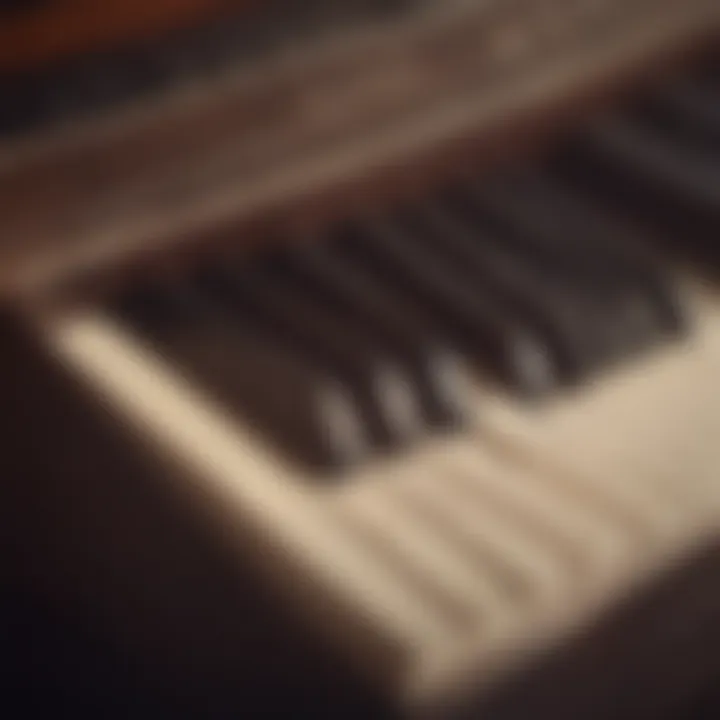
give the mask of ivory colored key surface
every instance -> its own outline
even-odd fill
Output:
[[[170,359],[159,358],[138,336],[91,312],[48,316],[41,322],[45,340],[58,358],[165,452],[176,469],[177,492],[199,487],[203,498],[224,517],[229,528],[242,524],[237,544],[238,553],[252,552],[245,540],[246,529],[277,540],[279,551],[267,557],[266,571],[281,593],[299,572],[310,601],[293,604],[320,633],[329,631],[342,651],[409,709],[421,709],[458,690],[469,677],[482,686],[524,664],[530,651],[567,638],[576,629],[716,533],[720,510],[720,442],[720,399],[709,393],[720,366],[720,305],[712,293],[692,285],[697,331],[693,338],[607,375],[540,408],[517,405],[479,383],[477,390],[478,423],[455,438],[437,438],[411,452],[359,467],[341,486],[319,486],[258,442],[248,428],[179,376]]]

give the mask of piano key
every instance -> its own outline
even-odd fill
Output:
[[[572,307],[583,328],[584,347],[588,369],[601,367],[654,344],[665,336],[667,327],[675,329],[674,301],[662,293],[659,302],[654,287],[650,293],[647,279],[623,257],[604,248],[600,237],[589,243],[584,242],[592,232],[586,224],[590,217],[579,217],[569,198],[559,205],[549,192],[542,196],[542,184],[535,188],[519,181],[473,193],[474,208],[479,212],[478,220],[495,224],[499,234],[495,237],[507,242],[519,258],[526,257],[529,264],[538,268],[562,299]]]
[[[659,201],[677,204],[690,211],[708,213],[717,222],[720,211],[720,160],[716,157],[691,151],[656,129],[625,119],[617,118],[597,126],[588,134],[587,141],[591,146],[594,153],[602,155],[606,162],[615,164],[623,174],[644,185]]]
[[[601,269],[597,260],[594,268],[585,268],[585,272],[574,271],[573,251],[577,249],[591,256],[590,248],[584,244],[585,234],[581,225],[574,230],[567,252],[559,252],[560,258],[557,264],[567,263],[568,267],[559,269],[544,278],[547,268],[543,267],[538,275],[532,258],[526,258],[523,250],[505,247],[503,243],[490,247],[496,258],[504,252],[507,260],[524,274],[529,292],[525,302],[533,302],[540,317],[548,313],[547,323],[555,328],[554,341],[571,379],[578,380],[631,352],[652,345],[665,335],[668,327],[675,331],[674,298],[660,286],[660,300],[646,286],[635,279],[629,283],[627,275],[623,280],[618,261],[611,263],[606,257],[606,267]],[[524,202],[516,211],[533,220],[533,229],[538,231],[537,240],[541,237],[542,223],[529,212]],[[572,231],[561,224],[557,231]],[[588,278],[588,269],[595,277]]]
[[[289,346],[274,342],[244,318],[236,314],[230,318],[210,302],[185,288],[137,291],[121,300],[113,309],[121,319],[142,335],[164,355],[208,389],[227,407],[251,423],[253,427],[294,458],[318,470],[336,470],[358,462],[368,452],[368,440],[352,390],[336,378],[321,372],[304,357]]]
[[[662,87],[648,98],[647,103],[654,118],[662,122],[672,131],[680,132],[686,138],[699,143],[704,143],[717,152],[720,142],[720,94],[717,87],[713,87],[696,76],[683,78]]]
[[[676,285],[668,273],[659,263],[656,252],[652,253],[647,244],[639,235],[640,231],[625,223],[606,208],[599,206],[580,190],[543,169],[527,170],[512,188],[512,196],[522,203],[522,215],[539,232],[544,228],[559,243],[565,242],[570,250],[585,252],[595,265],[604,267],[616,288],[628,288],[632,299],[638,294],[647,296],[656,310],[655,330],[673,334],[684,331],[687,320]]]
[[[551,354],[558,377],[568,383],[582,376],[589,360],[585,341],[582,336],[582,317],[578,315],[575,305],[560,293],[555,285],[544,283],[519,255],[508,251],[501,242],[496,244],[487,241],[487,232],[475,226],[443,205],[426,206],[413,215],[419,237],[426,236],[441,247],[443,252],[452,257],[467,276],[473,276],[494,292],[542,337]]]
[[[385,442],[395,444],[420,432],[423,426],[419,395],[406,361],[395,349],[393,344],[377,336],[367,324],[347,320],[335,306],[323,302],[316,297],[314,284],[294,273],[282,259],[284,255],[276,254],[266,257],[266,261],[257,265],[253,270],[253,274],[258,273],[260,277],[255,280],[263,287],[273,285],[273,297],[265,300],[272,306],[279,309],[295,323],[298,319],[315,334],[317,341],[326,343],[333,347],[337,361],[346,364],[350,371],[356,366],[359,373],[365,372],[365,367],[377,363],[386,368],[385,377],[390,381],[384,386],[381,404],[388,404],[384,411],[388,418],[387,425],[395,427],[391,434],[386,434]]]
[[[353,226],[345,238],[342,247],[352,260],[371,267],[412,301],[418,303],[435,317],[438,324],[458,348],[514,390],[529,396],[542,394],[556,385],[557,380],[545,346],[541,339],[482,285],[465,282],[443,265],[436,252],[429,252],[418,244],[413,237],[391,222],[372,221]]]
[[[350,264],[335,252],[332,245],[318,242],[311,246],[288,252],[285,257],[291,269],[305,277],[313,291],[343,314],[347,321],[366,325],[406,363],[418,392],[426,423],[434,427],[455,426],[462,423],[468,414],[468,402],[471,395],[469,381],[461,360],[443,338],[428,316],[408,303],[398,294],[372,274],[355,265]]]
[[[605,297],[618,281],[616,269],[589,253],[576,232],[558,232],[556,227],[548,226],[548,217],[543,218],[543,209],[538,210],[531,196],[523,198],[522,189],[514,178],[506,178],[481,186],[469,185],[460,206],[470,220],[479,227],[488,229],[486,241],[511,248],[535,267],[547,282],[561,283],[564,287],[577,293],[578,298]]]
[[[694,195],[694,190],[712,179],[680,175],[673,180],[668,174],[672,172],[674,157],[696,159],[700,156],[702,164],[717,175],[720,171],[720,163],[711,148],[703,153],[683,145],[682,139],[650,118],[636,119],[623,121],[633,127],[633,135],[639,134],[638,127],[649,127],[651,136],[660,139],[666,152],[660,161],[670,160],[664,166],[665,177],[654,174],[653,164],[643,164],[643,149],[638,160],[634,150],[624,157],[621,146],[614,152],[597,139],[596,134],[582,135],[562,148],[553,158],[553,171],[561,174],[566,182],[592,196],[595,203],[610,213],[623,218],[640,227],[651,236],[657,249],[662,248],[663,253],[681,261],[694,260],[703,273],[718,267],[717,235],[720,206],[717,202],[717,184],[700,197]],[[683,160],[680,165],[685,171],[693,169]]]
[[[397,448],[422,431],[422,424],[412,383],[399,362],[364,336],[360,329],[342,322],[327,307],[315,302],[300,290],[274,276],[265,268],[255,265],[245,268],[219,268],[200,279],[205,290],[232,309],[244,307],[245,311],[256,315],[259,322],[269,324],[279,335],[300,348],[329,373],[342,379],[353,388],[367,426],[377,448]]]
[[[471,227],[482,234],[483,243],[497,252],[503,252],[511,255],[517,264],[521,265],[540,287],[552,288],[572,301],[577,311],[583,306],[605,299],[618,279],[610,277],[609,268],[588,258],[587,249],[582,249],[576,237],[566,238],[534,224],[526,215],[525,210],[518,198],[511,192],[507,198],[497,187],[491,189],[469,185],[451,197],[451,208]]]

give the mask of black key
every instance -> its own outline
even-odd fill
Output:
[[[513,189],[514,198],[518,202],[514,213],[523,217],[537,233],[546,233],[554,242],[565,245],[569,252],[582,252],[597,271],[604,270],[609,284],[608,291],[619,298],[626,297],[634,304],[640,296],[646,297],[655,309],[655,320],[647,331],[675,333],[685,330],[687,320],[676,285],[651,252],[649,241],[640,237],[640,230],[622,222],[620,218],[609,210],[593,203],[591,199],[580,190],[542,170],[525,172]],[[511,213],[513,206],[510,198]]]
[[[562,149],[553,159],[553,168],[571,184],[594,197],[595,202],[619,216],[629,218],[634,225],[643,227],[667,253],[700,260],[705,267],[716,265],[718,259],[717,236],[720,207],[717,202],[718,185],[713,189],[706,184],[716,182],[710,175],[720,173],[720,164],[709,152],[702,155],[670,135],[668,130],[656,127],[647,119],[643,123],[624,121],[623,127],[630,127],[631,131],[610,139],[598,137],[598,133],[582,136]],[[649,146],[644,139],[635,147],[634,141],[641,133],[637,128],[651,126]],[[712,171],[704,176],[694,174],[694,165],[698,163]],[[659,137],[660,153],[653,144]],[[602,135],[613,135],[606,127]]]
[[[122,299],[115,309],[120,318],[145,336],[158,350],[233,411],[237,412],[257,430],[294,458],[317,469],[339,469],[359,460],[368,450],[368,440],[351,390],[336,378],[321,372],[302,355],[283,343],[274,342],[240,315],[230,317],[203,297],[186,290],[173,289],[136,291]]]
[[[286,258],[290,268],[308,280],[308,285],[325,301],[342,312],[347,321],[368,326],[376,337],[406,363],[418,393],[426,421],[433,426],[455,426],[465,418],[471,393],[461,361],[447,344],[429,318],[371,273],[346,261],[328,244],[316,242],[312,246],[287,252]]]
[[[422,427],[412,386],[400,364],[383,352],[356,327],[346,324],[333,315],[332,310],[312,300],[301,288],[295,287],[285,278],[279,278],[266,268],[253,264],[252,268],[230,270],[218,269],[200,279],[205,289],[233,309],[241,307],[306,353],[320,366],[352,387],[369,432],[378,448],[395,448],[403,444]]]
[[[465,282],[445,266],[438,252],[430,252],[396,224],[378,221],[355,226],[349,230],[341,248],[352,260],[371,268],[406,296],[432,314],[437,324],[458,348],[480,363],[516,391],[536,395],[555,385],[556,380],[543,343],[529,328],[481,285]]]
[[[716,153],[720,152],[720,88],[711,86],[695,76],[674,81],[653,94],[647,101],[648,113],[652,118],[673,133],[677,133],[688,142],[696,146],[704,146],[709,151]]]
[[[486,237],[488,242],[499,243],[526,259],[546,281],[560,283],[566,290],[575,292],[578,298],[604,297],[618,279],[613,268],[596,256],[591,255],[576,233],[558,232],[555,219],[550,216],[533,199],[532,194],[523,193],[522,183],[515,178],[499,179],[482,186],[469,186],[465,197],[461,199],[460,207],[477,226],[488,229]]]
[[[599,366],[656,342],[668,332],[676,332],[681,325],[679,306],[668,284],[652,273],[652,266],[644,266],[631,259],[629,250],[613,249],[612,231],[604,226],[601,215],[596,216],[574,198],[538,175],[534,177],[529,173],[513,183],[477,193],[478,205],[516,240],[518,253],[531,252],[532,261],[542,261],[543,270],[553,281],[566,303],[574,307],[580,322],[584,327],[584,346],[590,351],[592,364]]]
[[[543,282],[536,271],[501,243],[488,241],[487,233],[446,207],[437,205],[420,209],[414,217],[419,237],[427,236],[455,261],[460,273],[491,289],[502,301],[535,330],[542,339],[553,362],[558,378],[565,382],[572,382],[582,376],[589,362],[583,336],[585,328],[574,304],[559,292],[556,285]]]
[[[628,120],[616,119],[600,126],[590,133],[587,140],[591,145],[594,154],[603,156],[606,162],[612,164],[630,180],[643,185],[659,203],[673,203],[690,212],[700,212],[714,218],[715,222],[720,218],[720,160],[691,151],[654,129]]]

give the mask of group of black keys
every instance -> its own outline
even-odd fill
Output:
[[[714,247],[720,220],[720,98],[715,67],[673,80],[634,103],[632,109],[594,123],[543,160],[504,175],[457,183],[415,204],[356,219],[328,231],[327,236],[238,259],[209,262],[189,273],[183,282],[138,286],[118,300],[112,310],[170,361],[295,460],[331,474],[371,456],[412,446],[420,437],[461,427],[472,415],[479,388],[492,386],[537,401],[564,389],[581,386],[623,360],[686,335],[690,323],[675,274],[661,257],[691,247],[710,265],[718,262]]]

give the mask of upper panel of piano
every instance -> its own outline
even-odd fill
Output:
[[[216,53],[209,70],[202,52],[184,59],[160,47],[159,54],[143,55],[142,76],[170,57],[172,81],[153,91],[93,113],[67,114],[66,119],[0,140],[0,294],[14,297],[90,273],[129,268],[171,247],[191,250],[228,237],[264,240],[269,225],[304,230],[348,212],[413,194],[443,176],[520,150],[639,76],[657,70],[658,64],[704,45],[698,40],[715,36],[720,15],[717,3],[706,0],[636,0],[632,2],[563,0],[542,2],[459,0],[446,3],[397,0],[413,10],[357,23],[357,14],[334,11],[330,31],[300,32],[297,20],[311,13],[306,4],[288,4],[289,14],[280,14],[275,3],[252,61],[237,49],[249,31],[228,35],[233,51]],[[157,29],[190,24],[232,6],[237,15],[240,3],[177,2],[177,15],[158,2],[146,16],[131,13],[129,4],[113,3],[95,26],[78,3],[66,3],[66,20],[74,31],[54,42],[46,7],[11,16],[5,34],[18,29],[27,39],[26,68],[75,48],[88,51]],[[21,56],[18,40],[0,52],[0,67],[7,71]],[[116,53],[92,57],[112,75]],[[324,3],[312,3],[316,26],[330,12]],[[90,90],[112,86],[101,70]],[[201,51],[218,35],[205,32]],[[77,67],[86,68],[89,55],[80,53]],[[14,82],[31,76],[4,73]],[[351,5],[366,9],[374,3],[356,1]],[[68,96],[59,84],[61,105]],[[120,58],[133,64],[130,50]]]

